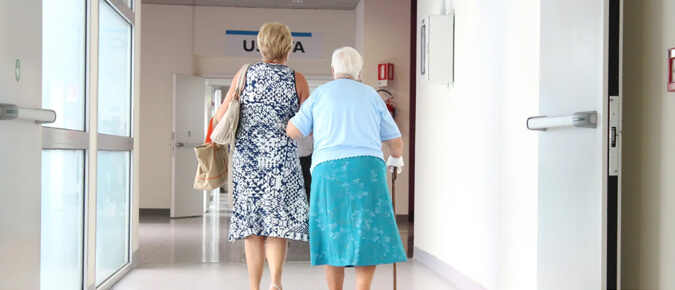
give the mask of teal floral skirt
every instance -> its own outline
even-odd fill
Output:
[[[367,266],[407,261],[396,222],[386,178],[386,165],[382,159],[369,156],[361,156],[329,161],[318,164],[312,172],[311,194],[309,223],[311,258],[312,265],[350,266]]]

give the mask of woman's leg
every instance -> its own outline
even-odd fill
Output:
[[[287,240],[282,238],[267,237],[267,241],[266,250],[267,259],[271,274],[271,283],[276,285],[282,287],[281,279],[282,277],[283,265],[285,261],[287,253]]]
[[[375,272],[376,266],[355,266],[357,285],[357,290],[370,290],[373,278]]]
[[[261,281],[264,264],[265,254],[265,237],[261,236],[248,236],[245,240],[245,249],[246,261],[248,270],[250,286],[250,290],[259,290]]]
[[[326,265],[325,268],[326,277],[329,289],[330,290],[342,290],[344,281],[344,267],[337,267]]]

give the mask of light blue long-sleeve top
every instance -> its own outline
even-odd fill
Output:
[[[305,137],[313,132],[314,142],[311,170],[320,163],[332,160],[358,156],[373,156],[383,159],[382,141],[391,140],[402,136],[387,108],[385,103],[373,88],[351,79],[337,79],[318,87],[302,105],[298,113],[290,120]]]

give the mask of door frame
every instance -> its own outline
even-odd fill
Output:
[[[607,83],[607,93],[608,103],[606,121],[609,127],[608,131],[607,169],[607,226],[607,247],[606,268],[607,289],[621,289],[621,163],[622,141],[621,133],[622,129],[622,100],[623,30],[623,0],[609,0],[608,36]]]

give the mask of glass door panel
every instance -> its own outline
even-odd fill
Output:
[[[100,284],[129,262],[130,190],[130,151],[98,151],[97,182],[96,239],[96,286]]]
[[[84,171],[85,165],[84,150],[43,150],[42,155],[41,247],[41,289],[82,289],[84,226]]]
[[[102,0],[100,4],[99,73],[99,107],[98,126],[100,134],[104,134],[131,137],[131,67],[131,32],[132,26],[106,2]]]
[[[132,138],[132,30],[133,26],[120,13],[127,8],[119,1],[99,0],[98,103],[98,138],[105,141],[98,144],[97,162],[96,263],[95,283],[97,287],[109,279],[116,280],[116,273],[130,262],[130,230],[131,162]]]
[[[86,17],[87,9],[85,0],[42,0],[42,108],[55,110],[57,117],[56,122],[44,125],[43,134],[45,140],[42,153],[41,192],[41,225],[40,282],[42,289],[83,289],[84,268],[85,208],[84,204],[86,177],[85,173],[86,163],[85,153],[88,146],[86,130],[86,99],[85,95],[86,83]],[[58,145],[49,142],[54,138],[47,138],[48,133],[66,132],[79,138],[61,138]],[[65,147],[72,150],[59,150]]]
[[[49,127],[85,131],[85,68],[86,56],[85,52],[86,46],[86,5],[84,0],[43,0],[43,61],[42,65],[43,83],[43,108],[56,111],[57,118],[55,123],[44,125]]]

